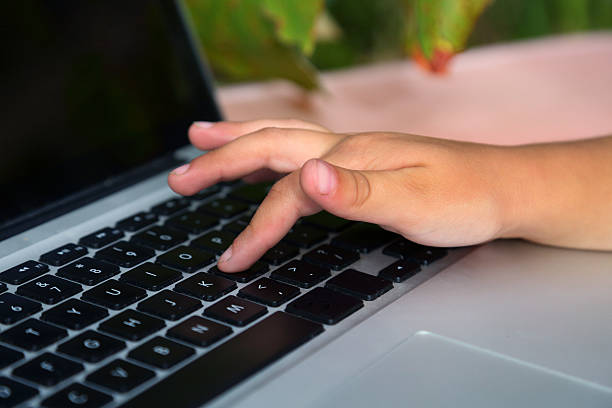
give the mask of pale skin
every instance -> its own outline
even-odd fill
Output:
[[[218,261],[218,268],[229,273],[245,270],[281,239],[299,218],[324,210],[343,218],[374,223],[418,243],[435,246],[459,246],[476,244],[499,238],[521,238],[546,245],[598,250],[612,250],[612,136],[570,142],[506,147],[453,141],[407,134],[379,132],[348,134],[334,133],[316,124],[295,120],[258,120],[245,122],[195,122],[188,131],[192,145],[208,152],[170,173],[168,180],[170,187],[179,194],[191,195],[218,182],[243,178],[248,182],[278,179],[248,225]]]

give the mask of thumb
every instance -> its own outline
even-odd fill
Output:
[[[311,159],[304,164],[301,170],[300,179],[302,190],[314,201],[325,210],[343,218],[389,226],[396,226],[403,221],[403,215],[410,212],[409,205],[406,199],[406,190],[403,186],[402,179],[406,177],[402,170],[366,171],[348,169],[333,165],[321,159]]]

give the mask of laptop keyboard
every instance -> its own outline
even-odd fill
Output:
[[[267,191],[266,185],[216,185],[190,198],[172,198],[84,236],[76,243],[68,243],[0,272],[0,407],[34,406],[53,407],[169,406],[192,407],[205,403],[325,331],[325,326],[335,325],[394,289],[394,285],[414,276],[425,266],[445,256],[449,251],[415,244],[373,225],[348,221],[323,212],[300,220],[283,240],[246,271],[229,275],[215,268],[217,258],[248,223],[250,216]],[[350,266],[380,247],[390,262],[377,271],[358,270]],[[198,378],[197,387],[185,387]]]

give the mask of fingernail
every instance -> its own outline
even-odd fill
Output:
[[[330,193],[335,187],[337,183],[337,176],[335,171],[331,165],[322,160],[317,160],[317,188],[320,195],[326,195]]]
[[[214,122],[202,121],[197,121],[193,123],[195,126],[206,129],[212,127],[214,124]]]
[[[227,248],[227,249],[221,256],[218,261],[218,263],[224,263],[228,261],[232,256],[232,246],[231,246]]]
[[[187,172],[190,166],[189,164],[185,164],[175,169],[171,172],[171,174],[176,175],[181,175]]]

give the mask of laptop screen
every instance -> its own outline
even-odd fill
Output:
[[[188,142],[186,129],[193,120],[217,120],[218,114],[189,43],[177,9],[172,1],[126,0],[83,1],[79,0],[2,1],[1,9],[0,40],[2,56],[0,64],[0,189],[0,232],[9,225],[42,212],[96,186],[109,185],[121,175],[162,157]]]

